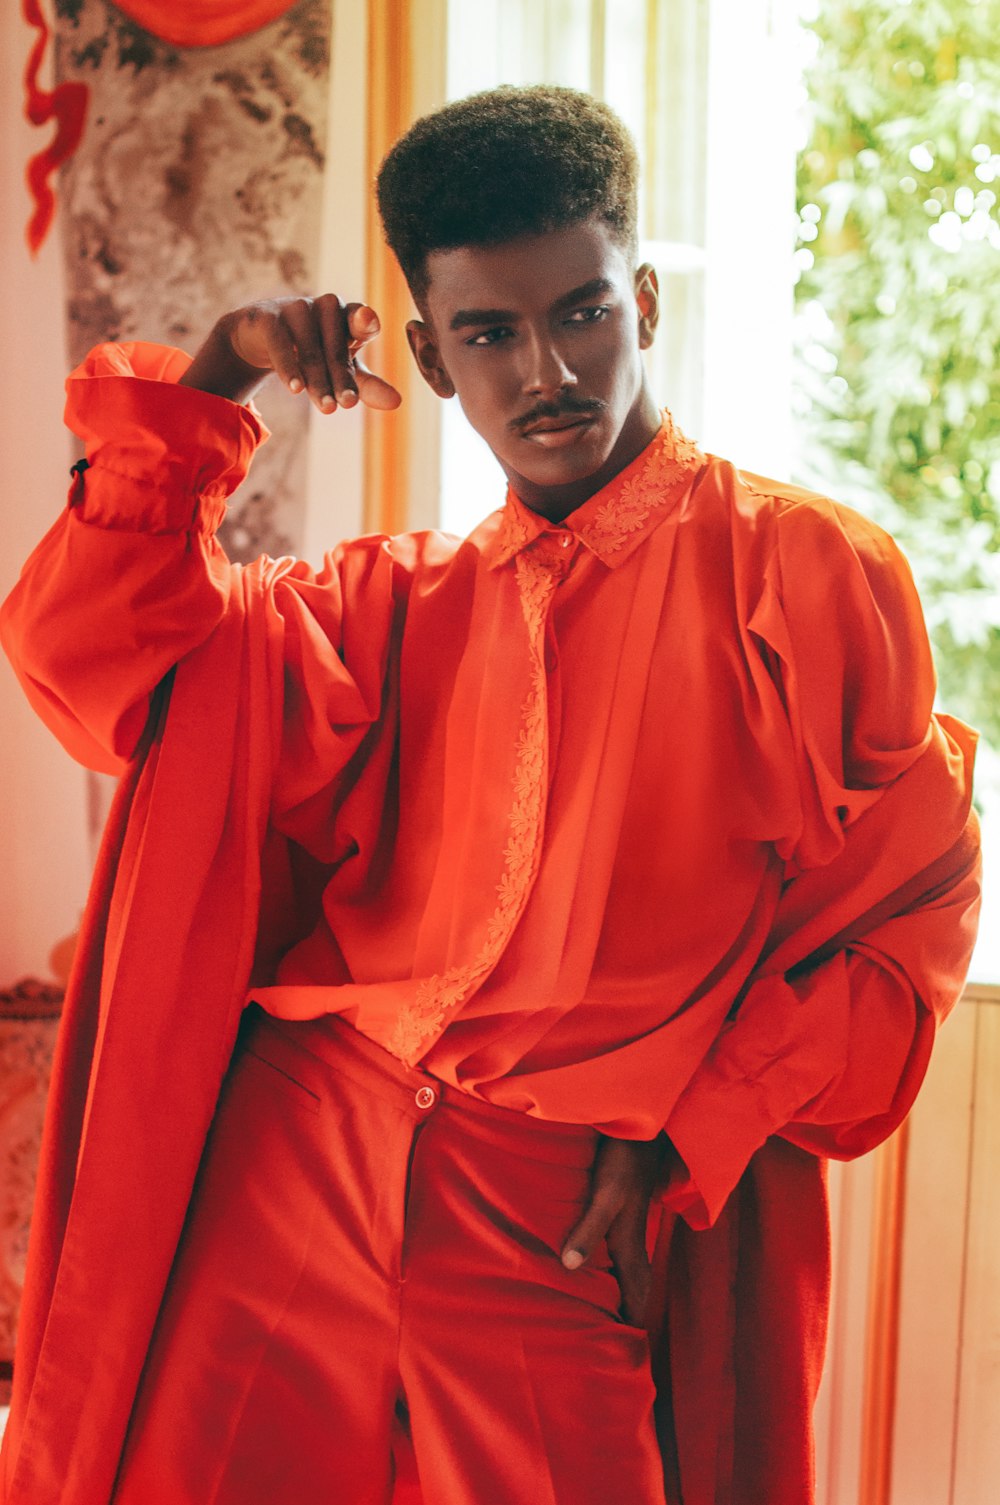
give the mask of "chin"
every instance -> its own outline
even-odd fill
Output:
[[[562,457],[558,463],[520,467],[520,472],[527,480],[540,487],[557,488],[587,482],[602,469],[604,458],[588,459],[581,458],[575,462]]]

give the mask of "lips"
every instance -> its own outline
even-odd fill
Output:
[[[594,421],[593,415],[568,415],[555,419],[542,419],[523,431],[522,437],[547,447],[556,447],[574,442],[584,430],[590,427]]]

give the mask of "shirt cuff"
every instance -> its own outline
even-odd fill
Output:
[[[98,344],[67,380],[66,424],[84,443],[88,466],[85,485],[74,486],[70,501],[83,521],[106,528],[157,533],[212,532],[224,518],[226,501],[247,474],[255,450],[269,435],[255,409],[177,383],[191,362],[183,351],[144,342]]]
[[[677,1101],[665,1129],[683,1164],[676,1163],[661,1197],[696,1230],[713,1225],[755,1153],[769,1137],[792,1121],[804,1105],[828,1084],[838,1043],[827,1038],[807,999],[821,980],[825,988],[845,986],[837,959],[814,971],[800,994],[781,974],[759,978],[748,990],[736,1017],[727,1025]],[[840,1011],[828,1010],[834,1032]],[[819,979],[818,974],[829,970],[833,975]]]

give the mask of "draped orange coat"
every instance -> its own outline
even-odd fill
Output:
[[[811,1414],[826,1330],[828,1243],[822,1157],[868,1150],[901,1121],[924,1074],[936,1024],[959,995],[979,897],[968,729],[929,713],[934,678],[908,572],[884,534],[820,498],[746,478],[665,428],[643,456],[555,531],[513,499],[463,546],[435,535],[344,544],[319,576],[287,560],[231,567],[212,538],[226,495],[243,475],[262,430],[249,410],[173,385],[184,357],[143,347],[100,347],[71,381],[69,414],[92,463],[3,610],[3,640],[31,701],[77,758],[123,774],[94,880],[54,1072],[2,1472],[8,1505],[97,1505],[108,1498],[136,1385],[242,1007],[249,992],[286,1017],[338,1008],[386,1046],[491,1099],[641,1137],[665,1127],[685,1162],[665,1189],[655,1263],[653,1342],[668,1498],[689,1505],[800,1505],[811,1498]],[[431,766],[440,725],[448,724],[439,820],[403,810],[412,746],[429,747],[411,777]],[[360,944],[410,833],[416,840],[372,951]],[[548,621],[558,621],[564,695],[552,700]],[[559,811],[582,793],[590,813],[581,831]],[[560,619],[554,615],[563,554],[574,560]],[[400,967],[401,929],[413,922],[412,967]],[[473,737],[462,695],[480,708]],[[442,683],[447,702],[420,720]],[[461,779],[447,783],[452,744]],[[530,1026],[548,1008],[540,1043]]]

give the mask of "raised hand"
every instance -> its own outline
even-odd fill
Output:
[[[324,294],[316,298],[286,297],[259,300],[221,316],[180,383],[244,402],[273,371],[292,393],[306,392],[320,412],[327,413],[362,402],[372,408],[390,410],[400,405],[400,392],[362,364],[357,355],[380,331],[378,316],[372,308],[357,302],[345,304],[334,294]]]

